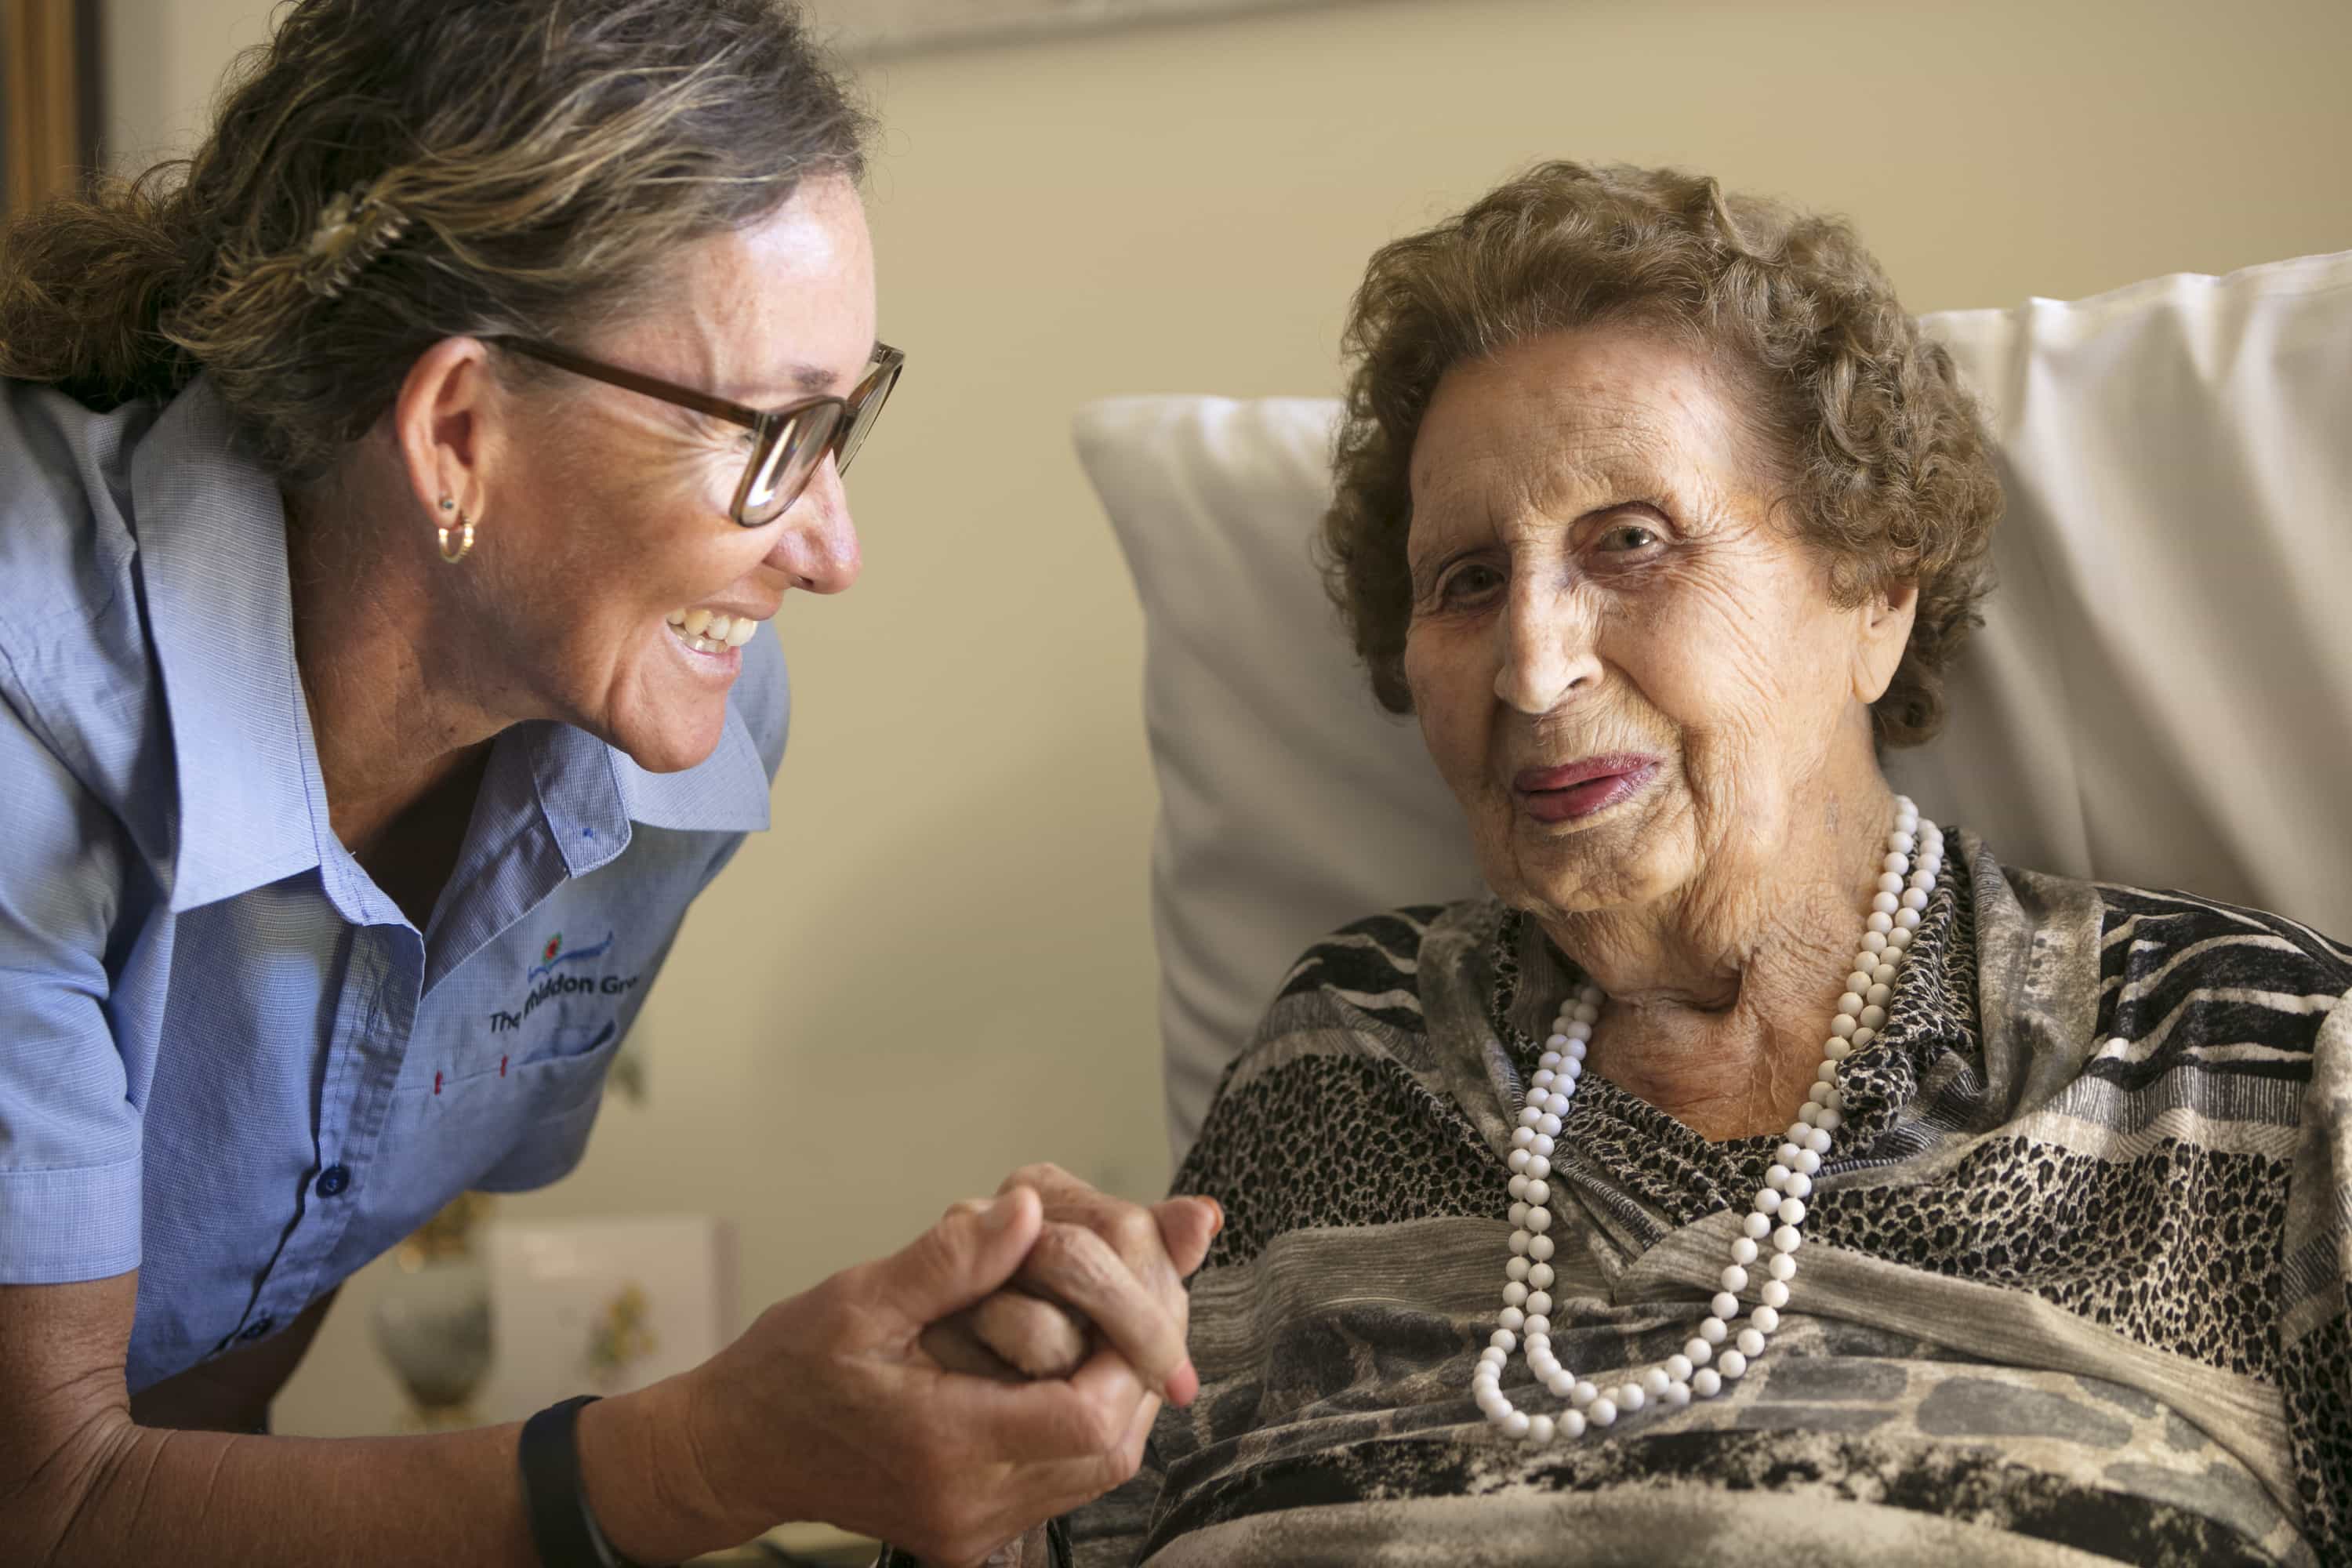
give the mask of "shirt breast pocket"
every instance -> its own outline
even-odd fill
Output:
[[[404,1158],[426,1159],[467,1187],[493,1191],[519,1191],[546,1185],[568,1173],[583,1155],[624,1030],[617,1016],[600,1020],[561,1024],[549,1030],[541,1052],[526,1057],[504,1056],[496,1066],[453,1080],[446,1073],[395,1094],[390,1130]]]
[[[560,1024],[551,1031],[548,1049],[524,1058],[522,1066],[530,1067],[594,1053],[614,1041],[620,1028],[616,1019],[607,1018],[600,1022]]]

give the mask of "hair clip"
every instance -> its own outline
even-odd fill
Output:
[[[406,229],[408,218],[381,200],[356,188],[337,195],[326,205],[306,247],[302,280],[309,291],[325,300],[340,297],[364,268]]]

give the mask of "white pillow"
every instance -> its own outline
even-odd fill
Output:
[[[1889,772],[1933,815],[1977,829],[2011,863],[2125,882],[2178,887],[2284,913],[2352,936],[2352,252],[2254,268],[2222,278],[2169,276],[2087,300],[1928,316],[1983,403],[2001,448],[2010,506],[1994,547],[2002,584],[1950,685],[1951,721],[1937,743],[1893,758]],[[1339,923],[1399,904],[1463,898],[1479,888],[1463,823],[1412,724],[1377,709],[1308,553],[1328,497],[1334,401],[1139,396],[1089,404],[1076,417],[1077,447],[1124,548],[1146,612],[1146,719],[1163,800],[1152,864],[1171,1137],[1179,1156],[1192,1142],[1215,1082],[1299,951]]]

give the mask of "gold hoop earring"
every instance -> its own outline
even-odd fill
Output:
[[[445,562],[453,564],[462,561],[474,546],[476,522],[458,510],[459,542],[454,552],[450,547],[450,529],[445,521],[436,531],[439,553]],[[444,496],[438,503],[443,511],[457,510],[454,500]]]

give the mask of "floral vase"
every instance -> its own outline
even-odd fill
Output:
[[[478,1230],[493,1205],[488,1194],[468,1192],[457,1198],[395,1249],[396,1274],[373,1307],[372,1326],[378,1349],[394,1369],[411,1404],[403,1425],[414,1431],[446,1430],[479,1425],[469,1402],[488,1370],[492,1350],[488,1269],[478,1254]]]

